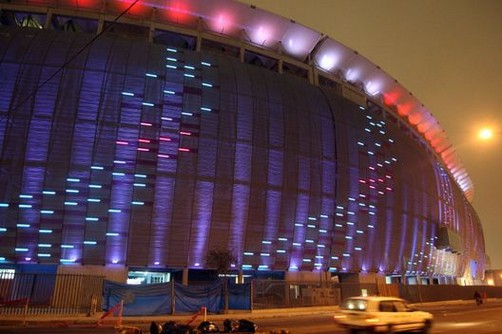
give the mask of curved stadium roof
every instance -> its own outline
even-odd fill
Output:
[[[379,67],[352,49],[329,37],[296,22],[249,5],[230,0],[68,0],[22,0],[15,3],[36,6],[40,5],[62,11],[66,11],[68,15],[74,15],[78,9],[79,16],[87,12],[98,13],[109,16],[107,20],[112,20],[120,17],[121,21],[137,25],[148,26],[153,29],[158,25],[169,25],[182,29],[220,35],[264,51],[282,55],[312,67],[343,82],[356,86],[371,98],[384,104],[403,120],[431,149],[440,158],[468,199],[473,200],[473,184],[445,132],[427,108],[402,85]]]

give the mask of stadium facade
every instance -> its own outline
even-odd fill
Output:
[[[119,1],[83,0],[29,0],[12,2],[0,0],[0,267],[4,270],[35,271],[50,267],[59,272],[85,273],[98,270],[110,277],[123,277],[133,270],[164,272],[207,268],[206,254],[213,249],[228,249],[236,255],[235,269],[250,273],[331,273],[338,276],[371,273],[383,276],[422,277],[429,281],[475,283],[483,278],[485,263],[484,239],[480,221],[471,204],[472,184],[437,121],[417,99],[378,66],[333,39],[297,23],[245,4],[224,0]]]

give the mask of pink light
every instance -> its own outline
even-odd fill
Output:
[[[392,188],[388,187],[386,187],[386,190],[391,191],[392,191]]]
[[[366,184],[366,181],[361,179],[358,181],[361,183]]]
[[[263,27],[265,26],[260,26],[258,29],[254,30],[254,33],[251,37],[252,41],[257,44],[262,45],[264,45],[268,39],[272,36],[271,30],[268,28]]]
[[[147,139],[139,139],[139,142],[144,143],[150,143],[151,141]]]
[[[159,140],[162,141],[171,141],[171,139],[167,137],[159,137]]]
[[[169,155],[161,154],[156,155],[160,158],[170,158],[170,156]]]
[[[140,125],[145,126],[152,126],[152,124],[151,123],[141,122]]]
[[[184,152],[190,152],[190,149],[186,148],[180,148],[182,147],[178,148],[179,151]]]
[[[148,152],[151,151],[147,148],[137,148],[138,151]]]
[[[178,132],[181,134],[179,135],[185,135],[190,136],[193,134],[190,132],[182,131]]]
[[[121,145],[128,145],[128,142],[122,141],[116,141],[116,144]]]

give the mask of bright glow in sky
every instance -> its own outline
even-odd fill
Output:
[[[479,136],[480,139],[485,140],[489,140],[493,138],[493,133],[492,129],[488,128],[482,128],[479,132],[478,136]]]
[[[382,0],[378,1],[370,0],[239,0],[290,19],[323,33],[357,51],[395,78],[425,105],[446,132],[474,184],[475,190],[473,204],[482,222],[486,245],[486,252],[491,258],[493,268],[502,268],[502,244],[499,239],[502,234],[502,209],[500,192],[502,188],[502,140],[496,129],[490,143],[482,143],[473,134],[479,131],[479,122],[489,120],[494,129],[502,128],[501,96],[502,78],[502,1],[496,0],[477,1],[473,0]],[[327,58],[324,66],[331,66]]]

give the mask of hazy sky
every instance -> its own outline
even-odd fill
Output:
[[[436,118],[453,144],[474,184],[474,205],[483,225],[487,253],[491,259],[493,269],[502,269],[502,0],[239,0],[290,19],[323,33],[357,51],[395,78],[418,98]],[[489,142],[483,142],[477,139],[477,130],[485,125],[490,125],[499,133]]]

